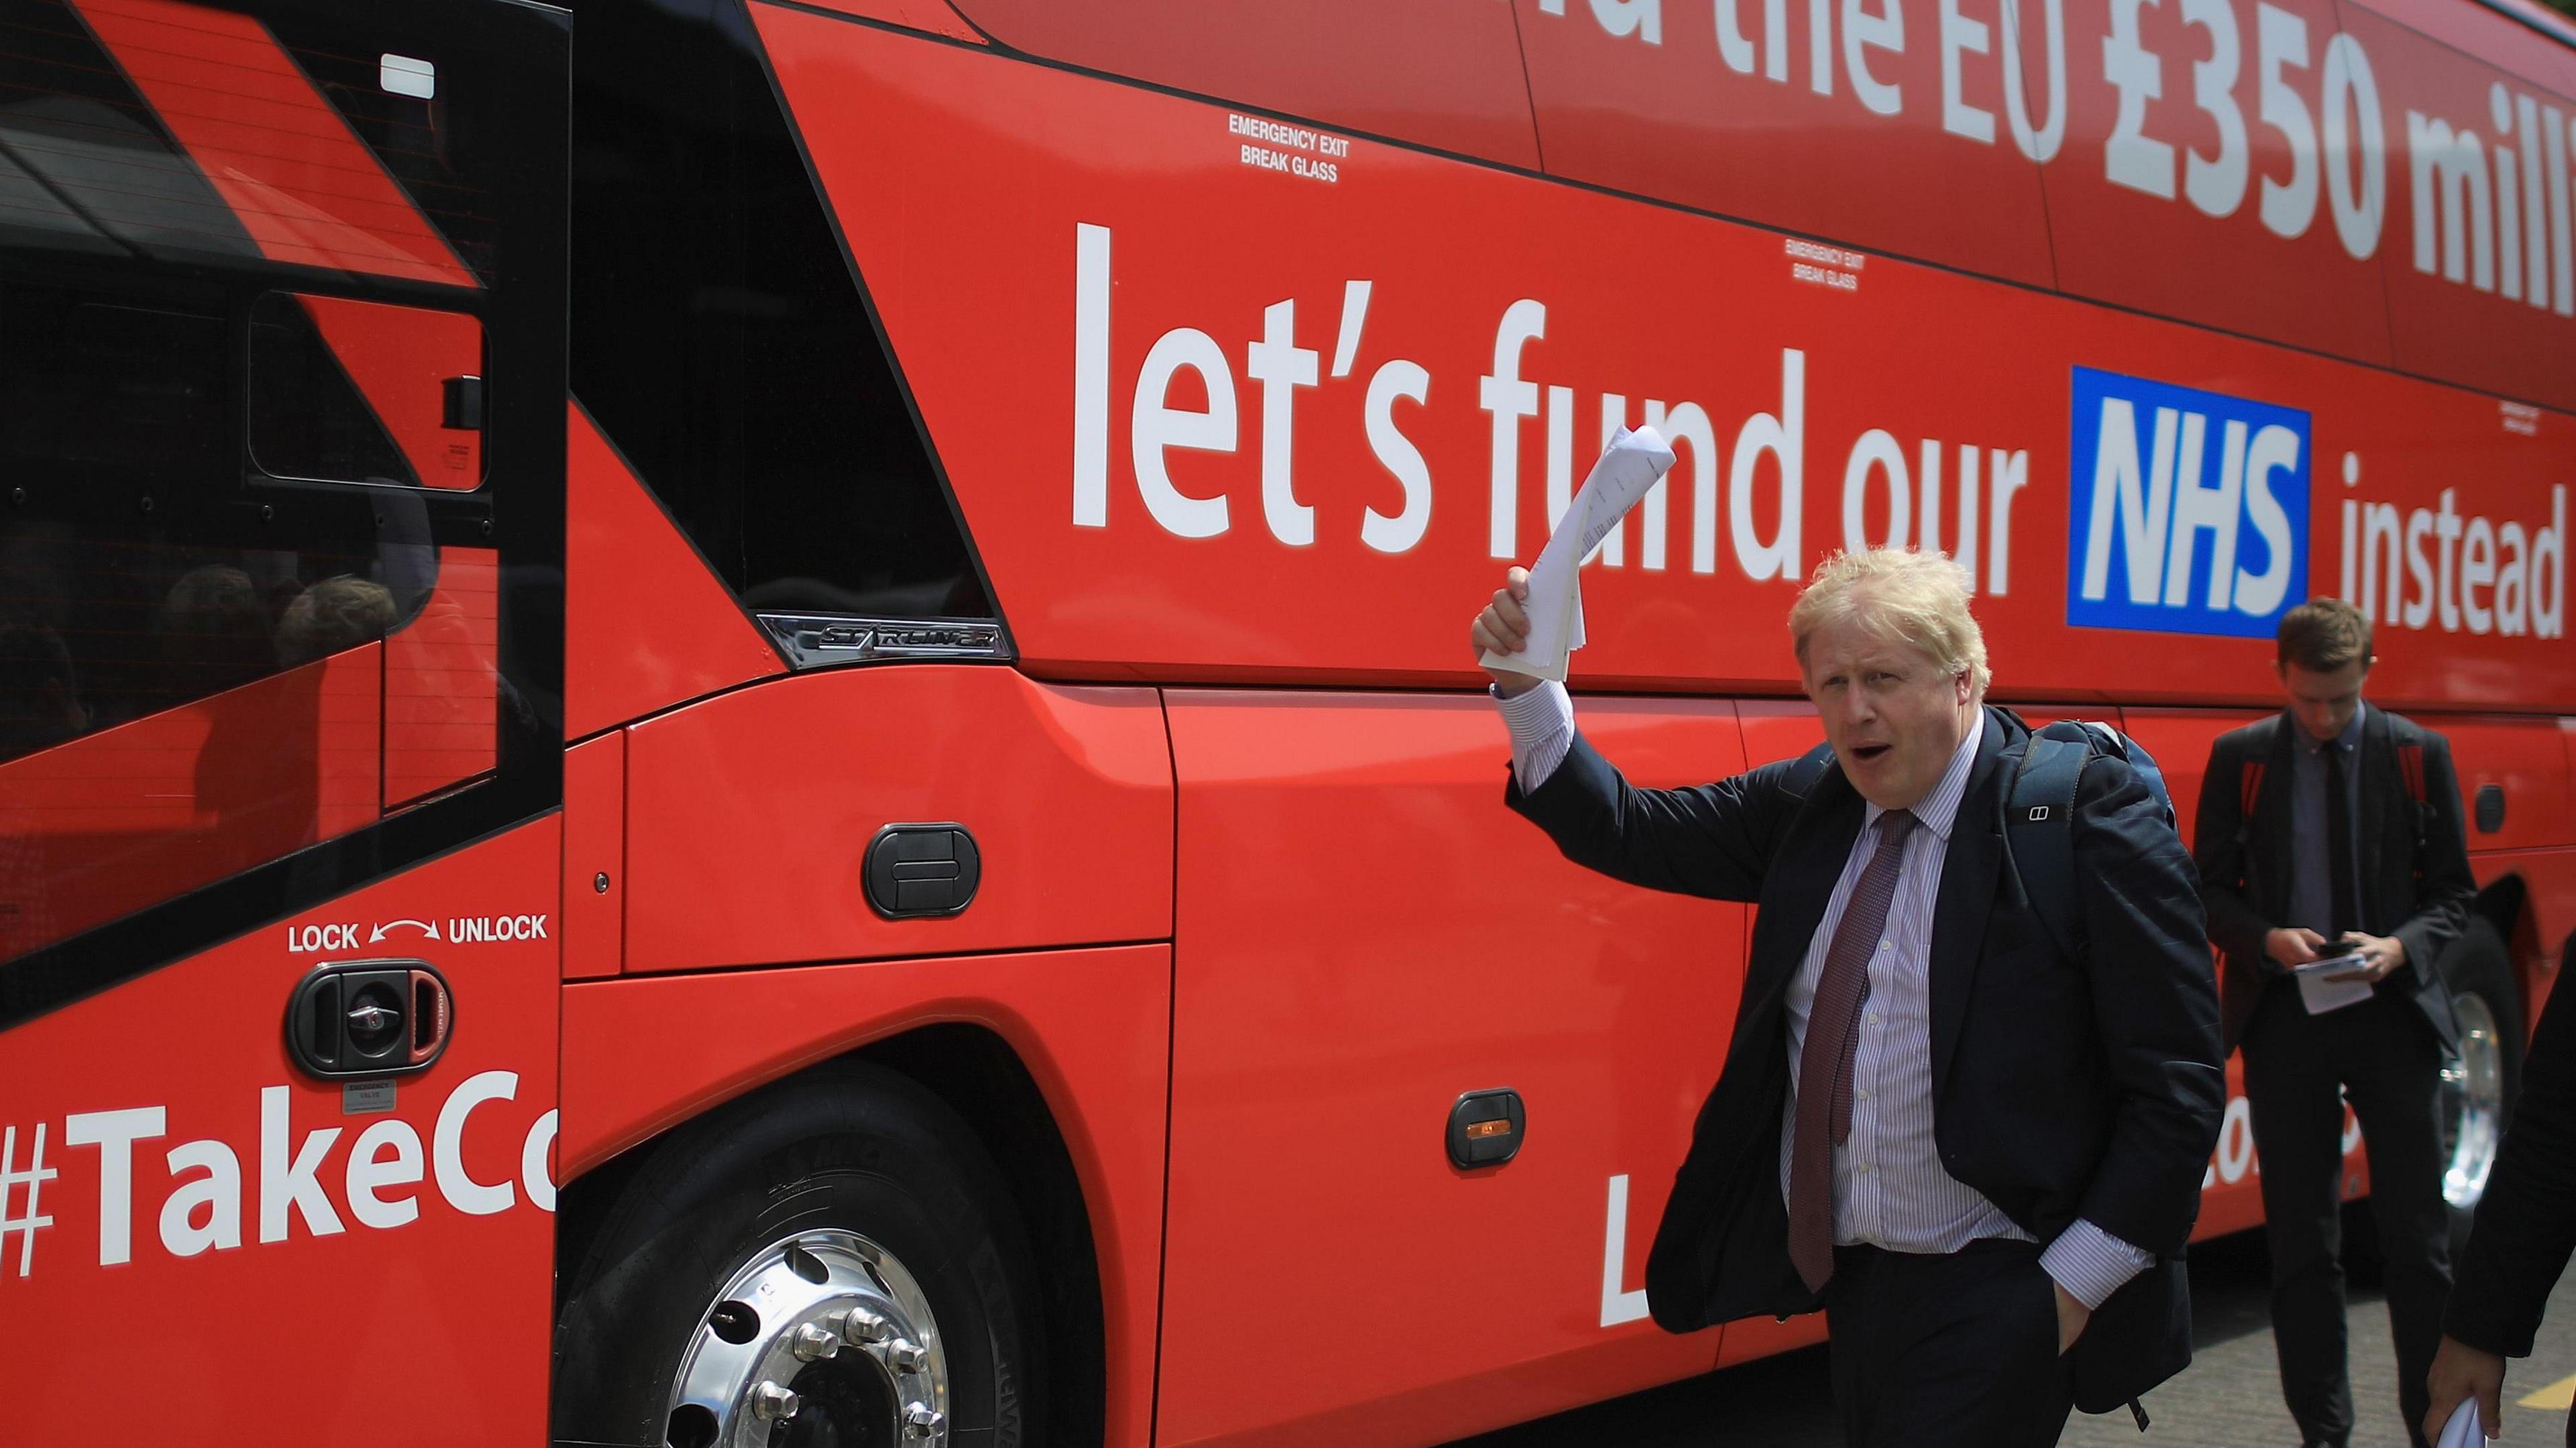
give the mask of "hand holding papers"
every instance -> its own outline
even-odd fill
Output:
[[[2309,1015],[2318,1015],[2368,1000],[2373,993],[2370,979],[2357,973],[2366,967],[2366,958],[2356,952],[2344,952],[2291,968],[2299,986],[2304,1007]]]
[[[1580,564],[1610,529],[1673,465],[1676,455],[1653,428],[1622,429],[1614,436],[1531,569],[1526,609],[1530,625],[1526,644],[1518,653],[1504,654],[1487,649],[1481,661],[1485,667],[1561,682],[1565,678],[1571,651],[1585,642],[1578,576]]]
[[[2472,1397],[2462,1400],[2445,1425],[2435,1448],[2483,1448],[2489,1438],[2483,1428],[2476,1398]]]

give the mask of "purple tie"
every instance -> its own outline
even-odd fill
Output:
[[[1869,989],[1869,963],[1880,942],[1900,872],[1906,839],[1918,821],[1906,810],[1884,812],[1877,823],[1879,840],[1836,928],[1815,991],[1801,1053],[1789,1185],[1789,1244],[1791,1259],[1810,1291],[1820,1292],[1833,1273],[1832,1148],[1849,1138],[1857,1019]]]

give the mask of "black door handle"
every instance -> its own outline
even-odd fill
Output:
[[[286,1037],[293,1060],[307,1073],[324,1078],[379,1077],[424,1070],[442,1053],[452,1030],[453,1006],[447,983],[435,969],[419,960],[368,960],[327,964],[307,973],[293,989],[286,1018]]]
[[[889,919],[953,916],[965,910],[980,884],[980,851],[968,830],[955,823],[889,824],[876,835],[867,849],[863,871],[863,889],[869,904],[880,915]]]

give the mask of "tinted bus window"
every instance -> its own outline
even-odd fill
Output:
[[[584,12],[575,56],[572,380],[576,395],[746,606],[762,611],[989,618],[992,606],[737,3],[598,6]]]
[[[559,569],[561,160],[509,136],[513,117],[561,132],[561,93],[535,94],[507,56],[424,10],[371,17],[308,9],[289,21],[197,4],[71,9],[45,0],[0,0],[12,40],[0,100],[0,965],[0,1022],[312,895],[550,804],[555,641],[519,603]]]
[[[481,482],[482,331],[478,320],[464,314],[330,297],[267,293],[252,305],[249,375],[249,445],[261,469],[282,478],[471,489]]]

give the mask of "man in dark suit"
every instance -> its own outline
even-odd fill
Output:
[[[2031,735],[2013,714],[1982,703],[1989,672],[1961,573],[1941,555],[1888,550],[1829,559],[1790,613],[1792,643],[1833,749],[1830,762],[1784,761],[1696,789],[1638,790],[1576,734],[1563,687],[1498,670],[1493,675],[1515,746],[1507,803],[1540,825],[1574,862],[1646,887],[1759,904],[1743,992],[1721,1075],[1703,1107],[1646,1267],[1654,1319],[1677,1333],[1749,1315],[1828,1311],[1836,1403],[1850,1444],[2009,1447],[2055,1443],[2073,1401],[2098,1411],[2134,1398],[2189,1360],[2189,1301],[2179,1264],[2223,1106],[2215,996],[2191,865],[2160,804],[2123,759],[2097,754],[2081,774],[2068,835],[2084,943],[2063,955],[2005,859],[2001,804]],[[1510,654],[1525,640],[1524,574],[1516,569],[1471,630],[1475,647]]]
[[[2473,888],[2449,747],[2440,735],[2360,700],[2372,656],[2370,620],[2343,600],[2317,599],[2290,610],[2279,625],[2276,670],[2289,702],[2283,713],[2221,736],[2212,748],[2196,823],[2195,850],[2213,941],[2223,953],[2226,1039],[2242,1046],[2273,1273],[2272,1317],[2285,1399],[2308,1444],[2344,1445],[2354,1425],[2346,1358],[2344,1279],[2338,1258],[2343,1102],[2348,1096],[2367,1143],[2404,1420],[2413,1433],[2426,1412],[2425,1384],[2450,1283],[2437,1092],[2444,1050],[2456,1046],[2458,1026],[2435,961],[2463,928]],[[2357,970],[2293,978],[2293,968],[2351,952],[2361,957]]]
[[[2576,1002],[2576,989],[2554,989],[2535,1033],[2516,1110],[2478,1207],[2445,1317],[2445,1334],[2428,1377],[2429,1406],[2422,1431],[2434,1436],[2463,1399],[2476,1396],[2484,1425],[2500,1428],[2505,1358],[2529,1356],[2548,1300],[2576,1248]],[[2576,1448],[2576,1415],[2570,1415],[2565,1442]]]

